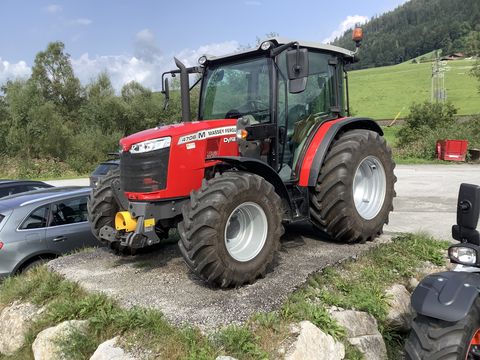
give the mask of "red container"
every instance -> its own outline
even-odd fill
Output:
[[[466,153],[467,153],[468,141],[466,140],[437,140],[436,147],[436,151],[437,159],[441,160],[454,161],[465,161]]]

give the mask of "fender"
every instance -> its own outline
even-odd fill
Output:
[[[286,187],[283,181],[278,174],[272,167],[265,163],[257,159],[253,158],[244,157],[236,156],[223,156],[219,157],[212,157],[207,160],[218,160],[236,167],[238,169],[247,171],[253,173],[262,177],[273,185],[277,193],[283,200],[287,202],[289,209],[292,209],[290,196]]]
[[[411,302],[412,306],[417,313],[434,318],[451,322],[456,322],[466,317],[471,307],[478,296],[480,291],[480,274],[478,273],[448,271],[429,275],[423,279],[414,291],[411,298]]]
[[[52,251],[48,250],[50,251],[39,251],[29,254],[26,256],[20,261],[17,264],[11,273],[12,274],[14,274],[26,264],[26,263],[35,258],[40,258],[43,256],[50,259],[53,258],[59,257],[61,254],[58,252]]]
[[[346,131],[354,129],[364,129],[371,130],[383,135],[382,129],[373,119],[357,117],[346,117],[324,122],[320,124],[315,133],[307,148],[300,167],[299,186],[315,186],[317,181],[319,172],[329,148],[337,134],[342,131]]]

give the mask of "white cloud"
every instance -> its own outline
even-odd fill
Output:
[[[29,76],[31,72],[31,68],[27,65],[25,61],[20,61],[16,63],[11,63],[7,61],[0,58],[0,85],[5,84],[8,80],[12,80],[18,78],[23,78]]]
[[[73,20],[70,22],[74,25],[78,25],[87,26],[91,24],[92,22],[92,20],[91,19],[83,18],[78,18]]]
[[[327,43],[332,42],[336,38],[342,35],[347,30],[353,27],[356,23],[362,24],[368,21],[368,17],[367,16],[357,15],[352,15],[354,16],[349,15],[346,19],[341,22],[337,29],[332,32],[330,36],[322,41],[323,43]]]
[[[152,62],[162,54],[157,44],[155,36],[149,29],[144,29],[139,32],[135,35],[134,42],[134,55],[138,58],[150,62]]]
[[[262,2],[261,1],[253,0],[246,0],[244,3],[245,5],[250,6],[261,6],[262,4]]]
[[[62,11],[62,7],[58,5],[54,4],[50,4],[44,8],[49,13],[53,14],[58,13]]]
[[[161,74],[166,71],[176,69],[173,59],[174,55],[188,66],[195,66],[199,57],[205,54],[216,55],[221,55],[233,52],[240,46],[237,41],[227,41],[227,42],[210,44],[202,46],[197,49],[184,49],[176,54],[162,55],[159,52],[150,57],[144,57],[121,55],[117,55],[97,56],[91,57],[88,53],[84,54],[77,59],[72,59],[72,63],[75,73],[84,85],[103,72],[107,72],[115,89],[119,91],[124,84],[134,80],[151,89],[156,90],[161,90]],[[149,32],[142,33],[139,38],[150,39]]]
[[[217,56],[235,52],[239,47],[238,41],[227,41],[222,43],[214,43],[201,46],[196,49],[184,49],[177,53],[171,53],[167,55],[162,55],[159,51],[149,58],[141,58],[135,55],[116,55],[90,56],[87,52],[78,58],[71,58],[72,65],[75,73],[82,83],[86,84],[103,72],[107,72],[116,91],[120,91],[121,87],[130,81],[134,80],[153,90],[161,90],[161,74],[166,71],[176,69],[173,59],[174,55],[181,60],[187,66],[195,66],[199,57],[206,54]],[[8,80],[14,79],[18,77],[25,77],[30,76],[31,69],[24,60],[13,64],[0,58],[0,86]],[[143,31],[136,35],[136,39],[150,40],[154,40],[153,33]]]

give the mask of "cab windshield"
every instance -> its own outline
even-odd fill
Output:
[[[272,65],[272,59],[264,57],[260,57],[255,59],[251,59],[229,63],[225,63],[208,67],[205,71],[202,93],[201,106],[201,119],[207,120],[212,119],[238,118],[248,116],[251,124],[266,122],[270,121],[270,97],[271,92],[270,85],[271,84],[270,77]]]

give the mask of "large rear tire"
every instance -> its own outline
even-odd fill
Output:
[[[260,176],[243,172],[227,172],[223,174],[217,174],[212,180],[204,181],[200,190],[191,192],[191,202],[183,207],[183,221],[177,225],[180,237],[179,248],[189,268],[198,276],[209,284],[225,287],[235,287],[254,282],[257,278],[263,276],[274,261],[274,257],[280,246],[280,238],[283,233],[282,218],[282,206],[280,198],[275,191],[273,186]]]
[[[434,360],[440,359],[445,360],[467,360],[480,359],[480,347],[478,343],[478,336],[480,333],[480,299],[477,299],[472,306],[467,316],[463,319],[457,322],[448,322],[421,315],[419,315],[414,319],[411,332],[405,346],[406,359],[413,360],[429,359]]]
[[[396,178],[393,172],[395,165],[392,159],[392,154],[383,137],[373,131],[356,129],[341,134],[339,138],[335,140],[328,153],[319,174],[316,186],[311,190],[310,203],[310,213],[312,222],[316,227],[325,232],[335,241],[346,243],[363,242],[370,240],[382,233],[383,225],[388,222],[389,213],[393,210],[394,185]]]
[[[97,186],[92,190],[87,204],[88,216],[88,220],[90,224],[93,235],[102,243],[106,245],[115,252],[121,254],[128,254],[131,252],[127,247],[121,246],[119,242],[109,242],[100,238],[100,229],[105,226],[109,226],[115,229],[115,216],[117,212],[124,210],[114,195],[113,188],[115,182],[120,179],[120,169],[112,169],[102,178],[98,182]]]

